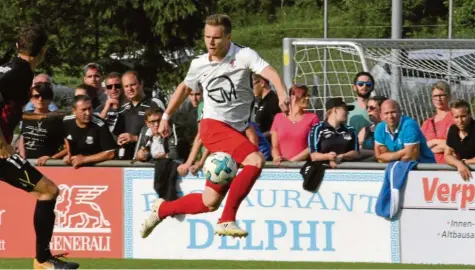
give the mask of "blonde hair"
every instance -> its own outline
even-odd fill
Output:
[[[207,25],[214,26],[222,26],[224,29],[224,34],[227,35],[231,34],[232,30],[232,25],[231,20],[229,16],[224,14],[215,14],[208,16],[205,21],[206,26]]]
[[[451,88],[449,84],[447,82],[443,81],[438,81],[432,85],[432,91],[434,91],[436,89],[442,90],[447,96],[451,96]]]

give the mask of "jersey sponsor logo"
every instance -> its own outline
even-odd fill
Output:
[[[223,75],[214,78],[210,80],[206,87],[207,92],[210,99],[219,104],[227,103],[233,100],[237,100],[237,96],[235,86],[231,79],[227,75]]]
[[[86,139],[86,144],[93,144],[94,142],[94,140],[92,136],[87,136]]]
[[[0,69],[0,73],[5,73],[11,70],[11,67],[5,66],[1,66]]]
[[[345,132],[343,135],[343,138],[346,140],[351,140],[351,134]]]
[[[59,187],[60,193],[58,197],[55,211],[56,217],[55,232],[93,233],[111,233],[111,224],[105,216],[101,207],[94,201],[110,187],[103,185],[74,185],[70,186],[62,183]]]

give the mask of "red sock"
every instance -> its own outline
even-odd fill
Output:
[[[249,193],[260,174],[262,169],[257,167],[247,165],[249,166],[244,166],[243,170],[241,171],[231,183],[227,200],[221,217],[220,222],[235,221],[237,212],[239,207],[241,203],[248,194]]]
[[[171,201],[164,201],[160,206],[159,211],[159,218],[163,219],[167,217],[182,214],[197,214],[202,213],[209,212],[209,208],[203,203],[202,193],[192,193],[184,196],[177,200]]]

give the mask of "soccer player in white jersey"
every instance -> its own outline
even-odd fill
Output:
[[[147,237],[158,224],[167,217],[182,214],[198,214],[217,210],[229,188],[229,194],[222,215],[215,228],[215,233],[219,235],[227,235],[237,237],[244,237],[249,234],[235,223],[237,211],[242,201],[248,194],[260,174],[265,161],[263,154],[259,152],[258,148],[247,139],[244,132],[248,125],[254,99],[251,80],[252,72],[256,73],[272,82],[276,88],[279,100],[279,104],[283,112],[288,112],[288,99],[285,87],[277,72],[253,50],[249,48],[244,48],[231,42],[231,21],[228,16],[220,14],[210,15],[206,20],[204,31],[204,38],[208,53],[204,54],[193,60],[185,79],[176,89],[162,118],[159,129],[162,136],[168,136],[168,120],[170,116],[188,96],[192,89],[198,89],[199,84],[203,86],[204,103],[203,118],[200,122],[200,135],[203,145],[211,152],[225,152],[230,154],[238,164],[243,165],[243,169],[229,185],[217,185],[207,180],[204,192],[188,194],[175,201],[165,201],[159,198],[154,202],[151,213],[142,226],[141,233],[143,238]]]

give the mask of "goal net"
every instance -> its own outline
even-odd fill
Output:
[[[431,85],[441,79],[451,84],[452,100],[462,98],[471,103],[473,108],[475,93],[474,88],[475,82],[475,41],[469,40],[409,40],[363,39],[347,40],[335,39],[331,40],[315,39],[295,39],[285,38],[284,43],[284,78],[287,85],[294,83],[304,83],[312,89],[311,102],[311,109],[323,118],[325,100],[330,97],[343,97],[346,102],[353,102],[356,97],[352,87],[355,74],[361,71],[368,71],[375,77],[375,89],[374,94],[381,95],[397,99],[400,103],[404,114],[411,116],[420,123],[435,113],[431,100]]]

